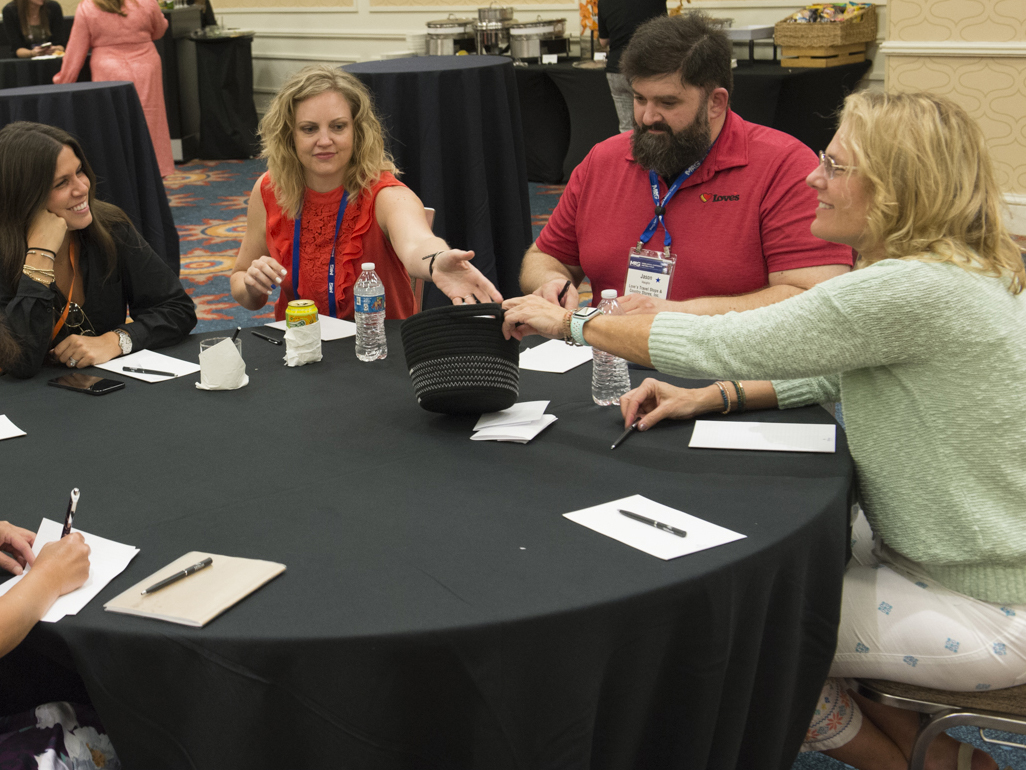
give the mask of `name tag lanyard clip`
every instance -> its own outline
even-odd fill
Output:
[[[335,259],[338,237],[348,201],[348,191],[344,191],[337,214],[335,232],[329,262],[327,285],[330,317],[337,318],[337,308],[335,288]],[[292,279],[293,295],[295,299],[300,299],[298,274],[299,268],[302,205],[300,211],[295,220],[292,256]]]

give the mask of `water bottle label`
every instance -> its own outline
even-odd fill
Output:
[[[373,313],[385,311],[385,294],[380,294],[371,296],[358,296],[354,297],[354,302],[355,312],[360,313]]]

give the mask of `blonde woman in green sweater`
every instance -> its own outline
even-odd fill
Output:
[[[807,181],[820,198],[811,232],[827,240],[849,245],[859,253],[857,269],[780,303],[746,312],[707,317],[677,313],[570,320],[563,310],[532,296],[506,300],[505,331],[518,338],[533,333],[585,343],[678,376],[728,378],[705,389],[681,389],[650,379],[620,400],[625,422],[647,430],[664,418],[687,419],[704,413],[738,409],[743,390],[749,410],[841,401],[867,522],[857,522],[855,556],[846,573],[837,654],[803,750],[819,750],[863,770],[904,770],[918,724],[916,714],[871,703],[849,693],[840,677],[879,677],[950,690],[998,689],[1026,683],[1026,441],[1020,412],[1026,397],[1026,275],[1020,253],[1003,223],[999,192],[981,130],[959,106],[933,95],[862,92],[847,97],[836,135]],[[994,759],[945,735],[934,741],[926,763],[929,770],[995,770]]]

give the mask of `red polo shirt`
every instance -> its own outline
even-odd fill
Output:
[[[669,202],[664,216],[677,258],[669,299],[679,301],[698,297],[734,295],[756,291],[768,285],[768,273],[831,264],[851,265],[854,257],[849,247],[820,240],[809,233],[817,204],[817,193],[804,182],[819,160],[807,146],[785,133],[745,121],[728,109],[724,126],[708,157]],[[655,214],[648,173],[632,160],[629,133],[622,133],[595,146],[574,172],[556,208],[535,244],[541,251],[568,265],[581,267],[592,283],[595,299],[604,288],[623,293],[629,253]],[[661,252],[664,244],[661,226],[646,247]],[[668,191],[665,183],[660,181],[661,197]]]

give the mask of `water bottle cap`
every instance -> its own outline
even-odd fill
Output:
[[[362,263],[362,270],[371,271],[375,269],[375,263],[371,262]]]
[[[601,299],[615,299],[617,296],[617,291],[614,289],[607,289],[601,291]]]

